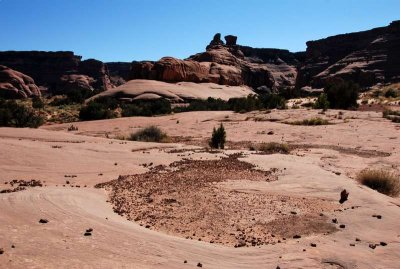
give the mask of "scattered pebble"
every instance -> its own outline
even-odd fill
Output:
[[[382,246],[386,246],[388,244],[385,242],[380,242],[381,247]]]
[[[40,219],[39,222],[40,223],[44,224],[49,222],[48,221],[47,219]]]
[[[294,235],[293,237],[294,239],[298,239],[302,237],[299,235]]]
[[[0,255],[4,253],[4,251],[1,247],[0,250]]]
[[[344,224],[341,224],[339,227],[343,229],[346,227]]]
[[[92,235],[91,232],[86,232],[85,231],[84,236],[91,236]]]
[[[318,246],[314,243],[311,243],[310,245],[311,247],[315,247]]]
[[[184,260],[184,263],[187,263],[187,260]]]
[[[197,265],[197,267],[202,267],[203,266],[202,263],[199,262]]]

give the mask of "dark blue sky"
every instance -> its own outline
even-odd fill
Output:
[[[94,58],[106,61],[156,60],[164,56],[171,56],[182,58],[203,50],[216,32],[238,35],[238,44],[260,47],[284,48],[293,51],[305,50],[305,42],[337,34],[363,30],[386,25],[392,21],[400,18],[400,0],[269,0],[103,0],[0,0],[0,17],[1,27],[0,50],[71,50],[85,58]]]

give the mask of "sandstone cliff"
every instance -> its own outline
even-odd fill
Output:
[[[306,86],[317,88],[323,87],[327,81],[333,78],[338,77],[348,80],[352,80],[358,83],[363,87],[367,87],[380,83],[400,81],[400,21],[394,21],[389,26],[377,28],[371,30],[334,36],[319,40],[307,42],[306,58],[304,63],[299,70],[296,87],[299,88]]]
[[[5,66],[0,65],[0,96],[8,98],[24,98],[34,96],[40,96],[41,94],[39,89],[32,78],[19,72],[9,68]]]
[[[106,90],[113,87],[109,77],[107,66],[103,62],[92,59],[81,61],[81,56],[77,56],[72,52],[66,51],[56,52],[34,51],[6,51],[0,53],[0,64],[6,66],[23,73],[33,78],[37,85],[45,87],[51,92],[58,93],[64,93],[72,89],[80,90],[83,89],[102,89]],[[72,81],[77,78],[80,81]]]

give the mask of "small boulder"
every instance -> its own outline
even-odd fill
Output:
[[[340,198],[339,203],[342,204],[346,201],[348,200],[349,192],[345,191],[347,190],[345,188],[340,194]]]
[[[48,220],[46,219],[41,219],[40,218],[39,223],[44,224],[48,223]]]

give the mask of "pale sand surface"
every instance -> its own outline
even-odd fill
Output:
[[[68,124],[45,126],[40,129],[24,129],[0,128],[0,190],[11,187],[6,182],[15,179],[39,179],[47,186],[31,188],[18,192],[0,194],[0,247],[5,251],[0,257],[0,268],[196,268],[198,261],[206,268],[277,268],[284,268],[400,268],[400,199],[388,197],[358,184],[354,179],[355,173],[365,168],[389,168],[399,173],[400,156],[399,125],[382,118],[381,113],[345,111],[341,119],[337,119],[338,111],[330,110],[323,116],[312,110],[274,111],[270,113],[260,112],[237,114],[230,112],[195,112],[148,118],[136,117],[99,121],[74,123],[80,130],[67,133]],[[197,160],[216,159],[243,150],[244,155],[240,160],[252,163],[262,170],[279,169],[278,179],[271,182],[245,179],[228,180],[218,183],[218,188],[235,193],[255,193],[268,196],[281,195],[308,200],[322,199],[342,212],[323,208],[328,221],[336,217],[338,231],[328,234],[312,234],[296,239],[289,238],[283,242],[253,247],[236,248],[232,246],[182,238],[180,234],[153,228],[148,229],[113,212],[113,205],[107,202],[109,191],[93,188],[95,184],[114,180],[120,175],[131,175],[150,171],[143,164],[166,165],[184,158]],[[106,133],[111,137],[124,135],[151,124],[158,125],[170,135],[187,138],[186,145],[132,142],[105,138]],[[222,121],[226,127],[229,144],[236,149],[218,153],[201,151],[197,146],[210,136],[212,128]],[[260,155],[247,150],[247,144],[242,141],[258,142],[273,141],[305,145],[288,154]],[[295,126],[282,123],[317,116],[326,118],[336,124],[321,126]],[[343,188],[350,192],[349,200],[342,205],[338,203],[340,192]],[[286,210],[297,210],[301,217],[305,210],[293,203]],[[92,236],[82,236],[87,228],[93,228]],[[41,217],[49,220],[48,224],[39,224]],[[385,241],[386,246],[368,247]],[[373,218],[374,214],[382,215],[381,219]],[[244,214],[252,208],[242,208]],[[338,228],[339,224],[346,224],[344,229]],[[64,175],[77,175],[71,179]],[[200,203],[198,208],[208,208]],[[64,184],[67,179],[72,184]],[[80,185],[79,189],[70,185]]]

